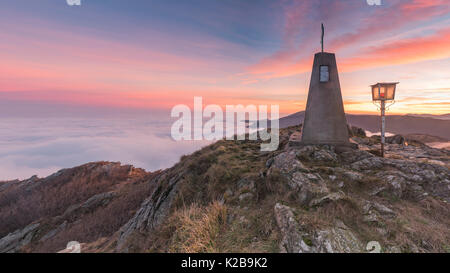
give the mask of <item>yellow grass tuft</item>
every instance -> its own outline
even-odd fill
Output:
[[[199,253],[212,252],[219,252],[218,238],[226,223],[227,211],[227,207],[224,205],[216,201],[205,207],[201,207],[197,204],[193,204],[188,208],[177,210],[173,215],[169,221],[176,229],[171,241],[169,252]]]

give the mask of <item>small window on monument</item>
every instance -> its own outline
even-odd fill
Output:
[[[327,66],[320,66],[320,82],[328,82],[329,80],[329,67]]]

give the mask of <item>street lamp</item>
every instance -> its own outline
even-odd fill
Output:
[[[381,156],[384,157],[385,132],[385,121],[386,101],[394,101],[397,82],[391,83],[379,83],[371,85],[372,93],[372,98],[373,102],[377,107],[381,109]]]

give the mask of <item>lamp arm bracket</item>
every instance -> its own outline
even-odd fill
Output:
[[[380,111],[381,109],[381,107],[377,102],[373,101],[371,102],[377,107],[377,111]]]
[[[393,100],[390,104],[386,106],[386,111],[388,111],[391,106],[395,104],[395,100]]]

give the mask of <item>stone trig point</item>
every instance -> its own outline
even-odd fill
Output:
[[[322,52],[315,53],[310,83],[306,109],[301,136],[301,140],[291,140],[298,145],[321,145],[323,144],[337,146],[350,146],[354,148],[355,144],[350,143],[346,119],[343,104],[335,55],[334,53],[323,52],[323,41],[324,29],[322,24]]]

